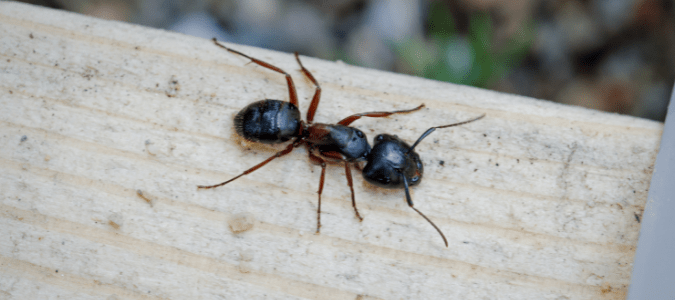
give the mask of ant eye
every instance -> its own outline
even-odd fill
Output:
[[[364,136],[363,132],[359,131],[356,131],[356,135],[360,138],[363,138]]]
[[[384,136],[382,135],[378,135],[376,138],[377,141],[382,141],[384,138]]]

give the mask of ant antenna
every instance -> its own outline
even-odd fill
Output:
[[[440,229],[427,217],[421,212],[415,208],[414,208],[412,200],[409,192],[409,188],[407,180],[404,174],[399,170],[397,170],[399,173],[403,178],[404,185],[406,197],[407,202],[410,207],[418,213],[432,225],[438,232],[441,236],[444,242],[446,247],[448,247],[448,243],[446,238]]]
[[[437,129],[450,127],[457,126],[465,124],[476,121],[486,116],[483,114],[475,118],[465,121],[451,124],[447,125],[432,127],[422,134],[406,153],[407,154],[413,151],[416,146],[425,138],[430,134]]]

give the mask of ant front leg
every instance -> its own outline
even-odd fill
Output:
[[[352,115],[338,122],[339,125],[349,126],[353,122],[363,117],[386,117],[395,114],[408,113],[413,112],[419,110],[426,105],[423,104],[415,108],[409,110],[405,110],[386,112],[369,112]]]
[[[321,197],[323,189],[325,176],[326,167],[326,163],[324,160],[317,156],[311,153],[311,149],[308,149],[309,155],[310,160],[315,163],[320,165],[322,169],[319,186],[318,191],[318,197],[317,220],[317,225],[316,234],[319,234],[320,232],[321,225],[320,221],[321,207]]]
[[[249,56],[240,52],[227,47],[217,42],[216,38],[212,38],[213,42],[218,46],[232,53],[237,54],[244,57],[261,66],[272,70],[285,75],[289,91],[289,96],[290,100],[288,101],[298,107],[298,101],[296,89],[293,81],[290,75],[281,69],[273,65],[255,58]]]

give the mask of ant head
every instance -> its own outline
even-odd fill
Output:
[[[398,135],[382,134],[378,134],[374,139],[374,146],[383,142],[390,141],[397,142],[405,144],[401,139],[396,136]]]
[[[420,183],[422,178],[423,166],[418,154],[414,152],[409,152],[410,146],[395,135],[381,134],[374,139],[374,145],[368,157],[367,163],[362,172],[364,178],[370,183],[383,188],[398,189],[404,187],[403,177],[406,177],[410,186],[416,185]]]

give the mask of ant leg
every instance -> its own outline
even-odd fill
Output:
[[[369,112],[352,115],[338,122],[337,124],[347,126],[353,122],[363,117],[386,117],[393,114],[408,113],[413,112],[419,110],[425,106],[423,104],[415,108],[409,110],[405,110],[386,112]]]
[[[319,84],[312,74],[303,66],[300,60],[297,52],[295,52],[295,56],[297,61],[300,66],[302,71],[314,84],[316,88],[313,98],[307,113],[307,122],[309,123],[313,122],[313,119],[316,111],[319,104],[321,93],[321,88]]]
[[[316,234],[319,234],[320,232],[321,225],[320,221],[321,205],[321,197],[323,189],[326,167],[326,162],[322,159],[320,157],[316,156],[310,152],[309,151],[309,156],[312,161],[320,165],[322,169],[319,186],[318,193],[318,198],[317,221],[317,225]]]
[[[409,206],[410,207],[418,213],[432,225],[438,232],[441,236],[446,246],[447,247],[448,247],[448,243],[446,238],[440,229],[428,218],[425,215],[415,208],[414,208],[412,200],[409,192],[409,188],[407,180],[405,176],[401,171],[400,174],[402,176],[404,183],[405,193],[407,202]]]
[[[348,162],[344,162],[345,166],[345,170],[348,183],[351,193],[352,204],[355,211],[356,216],[361,222],[363,219],[360,215],[356,206],[354,191],[353,186],[351,171]]]
[[[356,216],[361,222],[364,219],[360,215],[356,206],[354,189],[353,188],[353,184],[351,172],[349,165],[349,162],[345,161],[345,159],[343,155],[337,152],[333,151],[327,151],[320,154],[326,157],[332,159],[338,160],[343,162],[345,166],[345,171],[347,180],[351,193],[352,206],[353,206]]]
[[[198,188],[203,189],[209,189],[219,187],[231,182],[243,176],[253,172],[262,167],[271,161],[277,158],[287,154],[291,152],[291,151],[301,143],[297,142],[297,141],[287,146],[284,150],[278,152],[261,163],[245,171],[241,174],[229,180],[216,185],[206,186],[199,185]]]
[[[363,170],[363,168],[361,164],[360,163],[362,162],[356,162],[355,164],[354,162],[354,167],[358,170],[356,171],[362,172]]]
[[[285,75],[289,91],[290,104],[291,103],[295,105],[298,106],[298,101],[296,89],[293,81],[290,75],[281,69],[275,66],[242,53],[227,47],[217,42],[216,38],[212,38],[213,42],[218,46],[228,51],[239,55],[249,59],[253,62],[261,66],[272,70]]]

